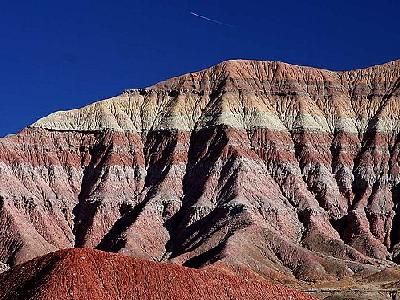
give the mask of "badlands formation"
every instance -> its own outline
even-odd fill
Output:
[[[5,269],[59,249],[75,247],[93,248],[161,262],[173,262],[184,266],[198,268],[218,264],[247,269],[273,281],[311,290],[353,288],[385,290],[383,297],[392,297],[385,289],[395,287],[400,278],[397,265],[400,261],[400,60],[360,70],[337,72],[276,62],[234,60],[223,62],[208,69],[174,78],[144,89],[125,90],[122,94],[78,109],[57,112],[39,120],[16,135],[0,139],[0,268]]]

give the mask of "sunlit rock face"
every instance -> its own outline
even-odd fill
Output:
[[[39,120],[16,135],[0,139],[0,261],[8,267],[58,249],[72,247],[88,247],[161,261],[172,261],[187,266],[198,267],[219,262],[247,267],[265,276],[282,282],[334,280],[375,273],[400,261],[399,167],[400,131],[400,60],[361,70],[336,72],[275,62],[245,61],[226,61],[208,69],[174,78],[144,89],[126,90],[122,94],[79,109],[57,112]]]

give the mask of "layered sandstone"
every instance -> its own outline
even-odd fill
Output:
[[[0,260],[9,267],[57,249],[72,247],[89,247],[162,261],[170,261],[193,267],[198,267],[219,262],[247,267],[265,276],[281,282],[319,282],[365,278],[385,269],[395,267],[400,258],[399,169],[400,61],[355,71],[336,72],[275,62],[241,61],[227,61],[206,70],[177,77],[145,89],[127,90],[120,95],[78,109],[55,113],[41,119],[18,134],[0,140]]]

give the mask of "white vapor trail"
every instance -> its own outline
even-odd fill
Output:
[[[192,11],[190,11],[190,14],[194,16],[202,19],[219,25],[223,25],[231,27],[233,27],[232,25],[224,23],[214,19],[209,18],[205,16],[199,14]]]

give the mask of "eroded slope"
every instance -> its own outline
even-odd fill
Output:
[[[309,281],[327,281],[368,276],[388,267],[394,267],[399,258],[399,159],[400,61],[356,71],[334,72],[276,62],[228,61],[206,70],[171,79],[146,89],[126,91],[121,95],[75,110],[55,113],[37,122],[17,135],[0,140],[0,257],[3,263],[12,265],[59,248],[84,246],[149,258],[158,261],[170,260],[189,266],[197,267],[218,261],[249,267],[259,273],[282,282]]]

